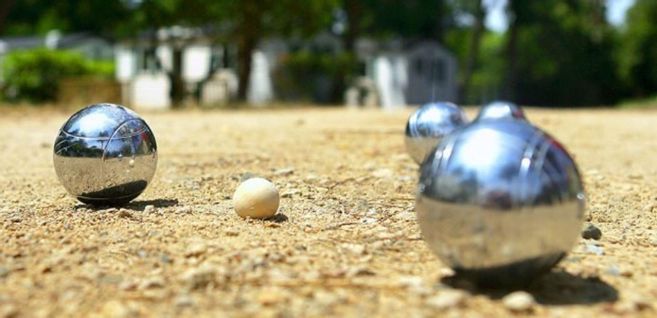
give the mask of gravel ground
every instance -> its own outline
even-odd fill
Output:
[[[75,202],[58,182],[52,166],[52,143],[67,115],[61,112],[30,109],[23,111],[0,109],[0,239],[0,317],[81,316],[260,316],[424,316],[487,317],[516,315],[561,317],[655,316],[657,308],[657,169],[654,153],[657,148],[657,110],[527,110],[528,117],[564,143],[578,161],[588,194],[587,219],[603,233],[600,240],[580,239],[569,256],[551,273],[538,280],[525,291],[488,291],[447,284],[452,271],[441,264],[422,241],[413,209],[417,167],[405,153],[402,133],[410,109],[398,112],[354,111],[339,109],[310,109],[215,112],[185,111],[144,115],[158,138],[160,157],[157,174],[145,193],[124,208],[95,208]],[[272,220],[243,220],[232,209],[231,197],[241,178],[256,174],[274,181],[282,195],[280,213]],[[589,227],[587,237],[599,234]]]

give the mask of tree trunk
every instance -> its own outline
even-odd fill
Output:
[[[180,106],[184,98],[185,92],[184,82],[182,76],[182,59],[183,47],[174,46],[172,52],[172,69],[169,75],[171,82],[171,98],[173,106]]]
[[[507,70],[501,96],[503,99],[510,100],[514,100],[516,95],[517,83],[517,40],[519,25],[519,16],[520,12],[514,4],[516,4],[518,0],[509,0],[508,6],[511,16],[511,22],[507,31],[507,42],[505,50]]]
[[[468,55],[466,59],[466,63],[464,72],[464,76],[459,91],[459,96],[460,102],[465,102],[469,91],[471,79],[477,64],[480,49],[481,39],[484,29],[484,20],[486,12],[483,6],[483,0],[476,2],[475,12],[474,10],[475,21],[472,30]]]
[[[238,54],[237,58],[238,78],[238,97],[240,101],[245,101],[247,97],[248,87],[250,81],[250,77],[252,66],[252,54],[256,47],[257,40],[250,37],[244,36],[238,43]]]
[[[360,0],[344,0],[344,7],[347,18],[347,29],[343,36],[343,41],[345,48],[345,50],[351,53],[355,53],[355,45],[358,38],[360,34],[360,30],[361,18],[363,11],[363,6]]]
[[[0,34],[2,34],[4,30],[5,22],[10,10],[14,3],[14,0],[5,0],[7,1],[3,1],[0,5]]]
[[[238,98],[243,101],[247,99],[248,86],[250,81],[250,77],[252,66],[252,55],[261,37],[262,27],[262,12],[266,9],[262,7],[266,4],[254,0],[244,0],[239,2],[240,11],[240,16],[238,20],[237,30],[237,47],[238,51],[237,55],[238,79],[239,83],[238,92]]]

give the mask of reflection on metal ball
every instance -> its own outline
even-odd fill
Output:
[[[426,104],[418,109],[409,117],[405,131],[405,141],[407,152],[419,165],[425,158],[431,152],[444,136],[461,127],[467,124],[467,120],[465,114],[460,107],[452,103],[444,102]]]
[[[54,145],[54,166],[59,179],[68,192],[84,203],[102,205],[114,205],[126,203],[140,195],[151,180],[155,172],[157,163],[157,145],[150,127],[134,112],[122,106],[111,104],[93,104],[73,114],[60,130]]]
[[[578,238],[583,218],[585,196],[576,164],[564,148],[553,138],[525,121],[511,120],[492,120],[475,122],[445,137],[422,165],[416,205],[417,216],[424,239],[443,262],[454,269],[457,275],[470,279],[481,285],[522,285],[549,269],[566,255]]]
[[[502,101],[496,101],[486,105],[482,107],[478,115],[475,120],[500,119],[512,119],[527,120],[523,110],[518,106],[512,102]]]

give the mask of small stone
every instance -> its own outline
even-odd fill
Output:
[[[437,309],[446,309],[456,307],[462,305],[466,297],[466,293],[462,291],[456,290],[449,290],[441,292],[438,295],[428,298],[426,304],[433,307]]]
[[[284,191],[281,195],[281,197],[285,198],[289,198],[297,194],[299,194],[302,192],[297,189],[291,189]]]
[[[199,256],[203,254],[207,251],[207,247],[204,243],[200,242],[195,242],[191,244],[190,244],[184,254],[184,256],[189,257],[194,257]]]
[[[180,307],[192,307],[195,303],[194,299],[189,295],[187,294],[182,294],[175,298],[174,302],[175,306]]]
[[[0,267],[0,278],[4,278],[8,276],[11,271],[11,270],[7,269],[9,268],[4,267]]]
[[[147,213],[152,213],[156,210],[155,209],[154,205],[146,205],[144,209],[144,212]]]
[[[139,286],[139,289],[143,289],[160,288],[164,287],[165,285],[163,278],[159,277],[154,277],[143,280]]]
[[[274,175],[279,176],[285,176],[290,175],[294,173],[294,168],[290,167],[288,167],[284,168],[278,169],[274,171]]]
[[[600,240],[602,233],[600,229],[594,225],[590,223],[587,223],[586,227],[584,229],[581,234],[582,238],[587,239],[589,239]]]
[[[181,276],[181,280],[192,290],[202,288],[206,286],[215,281],[216,271],[212,268],[208,266],[202,266],[202,267],[191,269],[187,271]]]
[[[359,255],[363,255],[365,252],[365,246],[360,244],[343,244],[341,245],[342,249],[343,249],[357,256]]]
[[[376,171],[372,172],[372,175],[377,178],[388,178],[392,177],[394,173],[393,172],[391,169],[385,168],[381,168],[383,169],[374,170]]]
[[[137,282],[133,280],[124,280],[124,281],[120,283],[118,287],[120,290],[129,291],[135,290],[138,286]]]
[[[505,296],[502,300],[503,303],[506,308],[513,312],[525,312],[530,311],[535,304],[535,300],[533,296],[527,292],[521,291],[516,291]]]
[[[9,318],[18,317],[19,315],[19,311],[17,307],[15,305],[11,304],[7,304],[7,305],[0,306],[0,317],[3,318]]]
[[[184,206],[176,208],[176,213],[181,214],[191,214],[192,212],[192,208],[187,206]]]
[[[266,289],[261,292],[258,297],[258,302],[264,306],[270,306],[285,301],[286,297],[280,290],[276,289]]]
[[[119,211],[117,208],[108,208],[106,209],[100,210],[97,212],[102,213],[115,213]]]
[[[233,229],[229,229],[225,231],[225,234],[228,236],[234,237],[239,235],[241,233],[238,231]]]
[[[111,300],[103,305],[101,312],[101,317],[115,317],[119,318],[136,316],[134,315],[138,314],[132,309],[120,302],[116,300]]]
[[[586,243],[586,251],[589,253],[594,254],[599,256],[604,255],[604,251],[603,247],[593,244]]]
[[[358,266],[356,267],[352,267],[346,270],[345,275],[345,276],[349,277],[364,276],[373,276],[376,274],[372,270],[366,267]]]
[[[125,209],[120,209],[118,212],[118,216],[124,218],[133,218],[133,215],[129,210]]]

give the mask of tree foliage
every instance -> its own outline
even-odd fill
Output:
[[[507,12],[510,18],[509,30],[499,35],[484,28],[485,7],[482,0],[307,0],[91,0],[87,1],[65,0],[9,0],[1,8],[12,8],[0,21],[2,36],[43,34],[52,29],[68,32],[86,31],[112,38],[130,38],[142,33],[173,25],[196,27],[211,31],[217,43],[227,44],[237,49],[235,62],[240,83],[240,96],[245,97],[251,69],[251,57],[261,40],[270,37],[292,38],[297,43],[320,32],[330,30],[337,20],[344,19],[343,42],[347,51],[353,51],[356,40],[363,37],[382,39],[396,38],[437,40],[454,52],[459,60],[460,72],[461,102],[482,102],[496,98],[508,98],[523,104],[544,105],[587,105],[610,104],[624,98],[649,96],[657,91],[657,0],[638,0],[630,10],[624,27],[616,29],[605,21],[606,0],[544,0],[538,1],[508,0]],[[336,81],[346,81],[349,76],[341,75]],[[316,61],[327,57],[318,56]]]
[[[623,81],[628,87],[629,92],[634,96],[639,97],[644,97],[653,94],[657,94],[657,1],[651,0],[637,0],[635,4],[629,11],[627,16],[625,29],[620,32],[617,54],[619,72]]]
[[[613,33],[604,18],[605,8],[603,2],[596,0],[564,1],[557,0],[529,1],[512,0],[508,6],[514,19],[507,34],[507,97],[524,104],[543,105],[598,105],[615,101],[619,96],[617,76],[614,70],[613,49]]]
[[[113,64],[105,62],[91,61],[87,60],[78,53],[63,51],[56,51],[45,49],[27,51],[18,51],[10,53],[3,61],[2,68],[2,73],[5,80],[3,87],[6,97],[13,100],[28,100],[32,102],[40,102],[53,101],[57,97],[59,80],[75,76],[86,76],[113,77]]]

